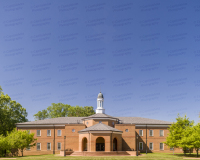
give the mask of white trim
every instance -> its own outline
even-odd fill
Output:
[[[41,130],[39,130],[35,131],[37,132],[37,137],[40,137],[41,135]],[[38,136],[38,131],[40,131],[40,134]]]
[[[154,136],[154,133],[152,129],[150,130],[149,130],[149,135],[150,137]],[[151,130],[152,132],[152,135],[150,135],[151,131],[150,133]]]
[[[61,142],[57,142],[57,150],[61,150],[62,149],[61,145],[62,147],[62,143]],[[60,143],[60,149],[58,149],[58,143]]]
[[[147,124],[147,127],[168,127],[172,124],[166,124],[160,125],[156,124],[156,125],[151,124]],[[140,125],[135,124],[137,125],[134,126],[139,127],[146,127],[146,124]]]
[[[51,143],[50,142],[47,142],[47,150],[51,150]],[[50,144],[50,149],[48,149],[48,143]]]
[[[57,130],[57,136],[62,136],[62,130]],[[60,131],[60,135],[58,135],[58,131]]]
[[[160,143],[159,146],[159,148],[160,150],[164,150],[164,143]],[[163,149],[160,149],[160,144],[163,144]]]
[[[64,127],[66,126],[64,125],[42,125],[44,124],[39,125],[35,124],[26,125],[20,124],[22,125],[18,124],[17,123],[16,127],[22,127],[20,128],[29,127],[55,127],[53,126],[57,127],[55,126]],[[66,124],[68,124],[67,122]]]
[[[143,136],[143,130],[139,130],[139,136]],[[140,135],[140,131],[142,131],[142,135]]]
[[[47,136],[50,137],[51,135],[51,130],[47,130]],[[50,131],[50,135],[48,135],[48,131]]]
[[[115,120],[115,121],[119,118],[115,118],[103,117],[89,117],[91,118],[86,118],[84,119],[83,117],[83,120],[88,120],[92,119],[99,120],[97,119],[101,120],[103,119],[104,120]]]
[[[154,146],[153,148],[153,142],[149,142],[149,150],[153,150]],[[152,149],[150,149],[150,143],[152,143]]]
[[[139,142],[139,150],[143,150],[143,142]],[[142,149],[140,149],[140,144],[142,144]]]
[[[122,132],[108,131],[82,131],[84,132],[79,131],[78,133],[80,134],[93,133],[109,133],[122,134]]]
[[[37,150],[41,150],[41,143],[36,143],[39,144],[40,144],[40,149],[38,149],[38,145],[36,147]]]

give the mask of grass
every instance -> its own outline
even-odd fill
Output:
[[[184,154],[176,154],[174,155],[170,153],[148,153],[147,155],[143,153],[142,155],[137,157],[135,156],[106,156],[92,157],[84,156],[86,157],[80,156],[69,156],[63,157],[56,155],[41,155],[33,156],[15,157],[11,157],[14,158],[24,160],[57,160],[61,159],[78,160],[130,160],[134,159],[143,160],[155,160],[153,159],[160,160],[177,160],[185,158],[196,158],[196,154],[187,154],[185,157]],[[199,158],[200,160],[200,157]]]

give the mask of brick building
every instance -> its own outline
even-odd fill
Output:
[[[28,148],[24,153],[24,155],[56,154],[59,154],[61,150],[65,150],[69,153],[83,153],[83,151],[89,153],[100,151],[107,153],[111,152],[113,153],[117,151],[136,151],[138,146],[139,152],[172,152],[172,150],[163,143],[165,140],[169,132],[167,128],[168,128],[171,122],[138,117],[113,117],[105,114],[105,110],[103,106],[104,98],[102,93],[100,92],[97,98],[97,105],[96,114],[86,117],[63,117],[41,120],[16,124],[18,129],[23,130],[30,130],[30,133],[35,133],[35,138],[37,138],[36,146],[32,148]],[[182,152],[179,148],[174,152]]]

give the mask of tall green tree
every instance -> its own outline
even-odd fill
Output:
[[[180,143],[180,147],[186,147],[190,149],[195,149],[197,153],[197,157],[198,157],[198,153],[200,146],[200,124],[197,124],[191,127],[187,127],[184,133],[184,137],[181,139]]]
[[[34,114],[35,121],[36,120],[43,120],[49,118],[49,116],[47,110],[44,109],[44,110],[37,112],[39,113]]]
[[[182,146],[184,153],[185,154],[186,153],[187,145],[183,145],[183,143],[181,146],[181,141],[184,136],[185,136],[186,128],[188,127],[192,127],[194,123],[195,122],[188,120],[190,119],[186,117],[186,115],[183,117],[182,117],[178,115],[177,119],[176,117],[176,122],[173,123],[169,128],[169,132],[170,132],[167,137],[165,142],[163,142],[171,148],[180,148],[178,147]]]
[[[7,136],[7,133],[11,132],[16,126],[14,125],[17,123],[25,122],[28,121],[26,117],[27,117],[27,113],[25,108],[22,107],[20,103],[16,102],[15,100],[11,100],[11,96],[10,98],[7,94],[5,95],[2,90],[2,89],[0,85],[0,135]]]
[[[52,103],[51,106],[47,107],[47,109],[42,110],[35,114],[34,115],[35,120],[41,120],[49,118],[66,117],[84,117],[89,116],[95,114],[95,112],[92,106],[87,106],[83,107],[77,106],[71,106],[67,104],[59,103]]]
[[[51,106],[48,107],[47,110],[49,117],[50,118],[65,117],[68,115],[68,111],[71,106],[67,104],[59,103],[55,104],[57,103],[52,103]]]

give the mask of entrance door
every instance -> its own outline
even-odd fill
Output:
[[[103,137],[98,137],[96,140],[96,151],[105,151],[105,141]]]
[[[96,143],[96,151],[105,151],[105,143]]]

